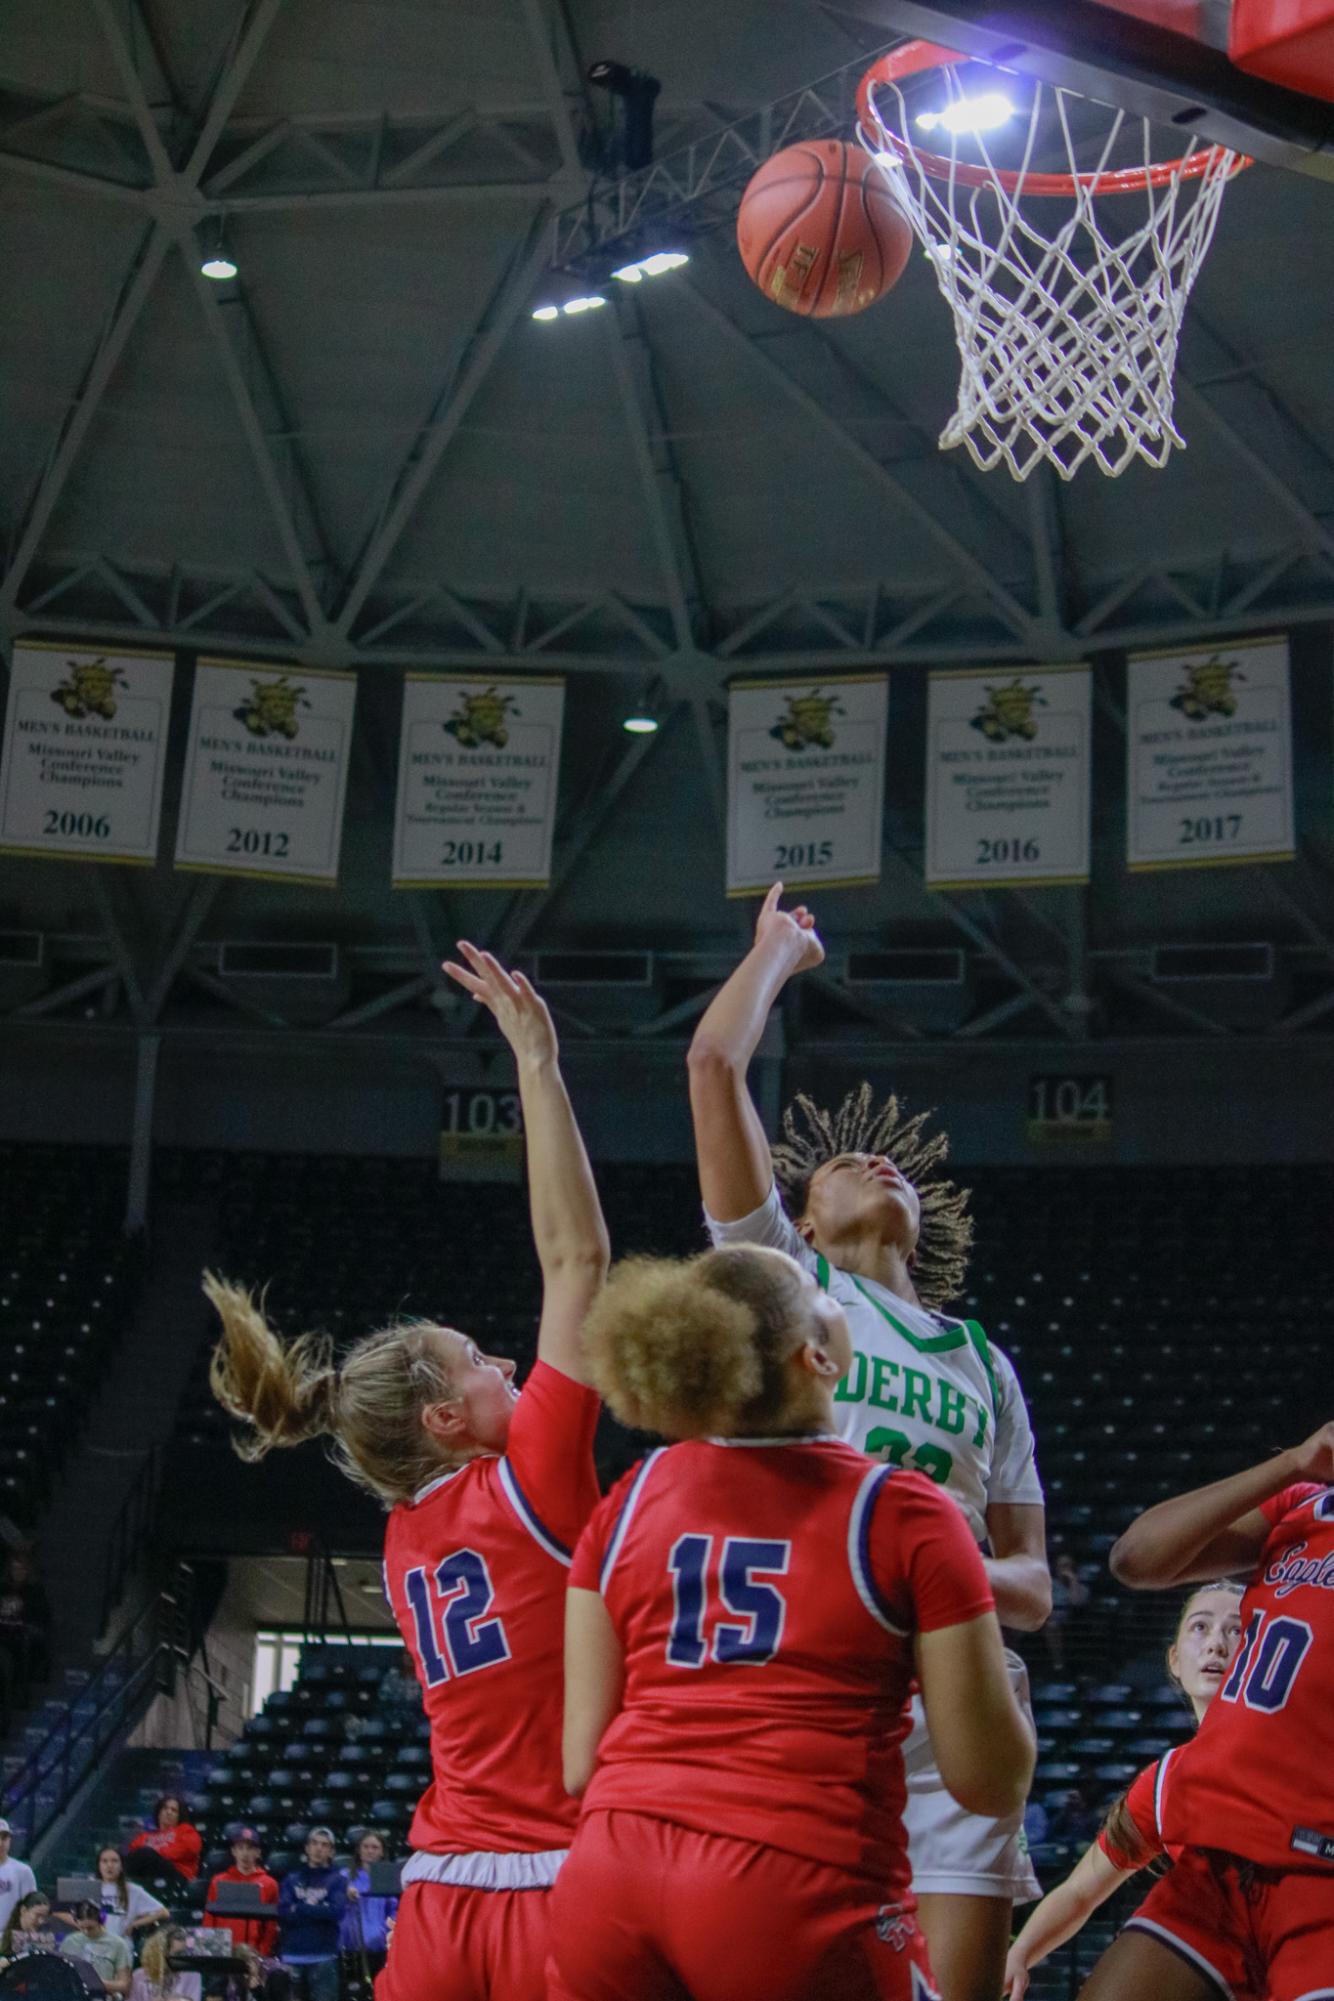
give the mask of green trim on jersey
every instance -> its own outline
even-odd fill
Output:
[[[920,1353],[933,1354],[951,1351],[963,1346],[971,1339],[985,1366],[993,1390],[993,1407],[997,1400],[996,1382],[985,1339],[979,1327],[973,1335],[974,1323],[959,1323],[952,1329],[931,1337],[920,1337],[870,1293],[857,1275],[849,1272],[844,1274],[867,1302],[910,1346]],[[831,1268],[825,1256],[817,1253],[816,1264],[817,1281],[823,1291],[829,1289]]]
[[[968,1336],[984,1367],[991,1387],[993,1403],[993,1419],[999,1420],[999,1389],[986,1335],[980,1324],[971,1319],[962,1323]]]

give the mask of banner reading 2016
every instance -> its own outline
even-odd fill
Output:
[[[558,783],[564,688],[560,678],[453,678],[410,674],[405,680],[393,857],[393,885],[402,889],[446,883],[490,887],[544,887],[549,881]]]
[[[928,714],[926,881],[934,888],[989,884],[1085,882],[1089,869],[1091,679],[1088,667],[945,673],[930,676]]]
[[[780,879],[790,888],[876,883],[880,876],[888,693],[884,674],[851,677],[817,684],[769,681],[734,684],[729,695],[727,894],[735,897],[763,889]]]
[[[13,648],[0,779],[0,848],[37,855],[146,864],[156,859],[164,761],[174,665],[169,655],[110,649],[73,649],[24,640]]]
[[[1132,870],[1174,868],[1292,856],[1294,849],[1288,642],[1277,638],[1130,658],[1128,666],[1128,865]]]
[[[284,668],[232,661],[202,660],[197,664],[177,840],[176,867],[182,869],[302,881],[320,885],[336,884],[356,689],[355,675],[305,668]]]

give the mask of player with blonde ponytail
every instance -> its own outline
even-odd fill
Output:
[[[522,974],[506,972],[491,955],[464,943],[444,970],[493,1015],[515,1054],[527,1141],[531,1218],[544,1287],[536,1363],[519,1393],[512,1361],[483,1353],[464,1332],[431,1320],[397,1321],[355,1343],[339,1363],[323,1335],[283,1342],[250,1292],[211,1276],[204,1283],[223,1325],[211,1372],[214,1394],[241,1425],[236,1448],[245,1459],[326,1436],[342,1469],[390,1509],[385,1542],[385,1589],[416,1666],[431,1727],[432,1779],[413,1819],[403,1897],[386,1967],[377,1981],[377,2001],[545,2001],[548,1892],[565,1857],[575,1814],[560,1784],[561,1638],[565,1590],[573,1547],[599,1496],[591,1451],[599,1401],[586,1382],[581,1325],[605,1278],[609,1249],[592,1175],[559,1069],[557,1041],[547,1008]]]
[[[928,2001],[935,1993],[909,1881],[903,1818],[907,1689],[916,1676],[939,1744],[945,1781],[971,1810],[1002,1814],[1021,1802],[1033,1766],[1033,1739],[1009,1685],[999,1627],[981,1559],[958,1509],[922,1476],[873,1463],[833,1435],[833,1395],[852,1358],[842,1307],[789,1255],[737,1245],[683,1263],[637,1258],[618,1266],[585,1323],[591,1375],[616,1416],[679,1441],[650,1454],[595,1511],[576,1552],[566,1615],[565,1783],[584,1797],[579,1829],[553,1898],[551,1999],[564,2001]]]

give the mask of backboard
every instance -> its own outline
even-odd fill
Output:
[[[1012,0],[1012,4],[987,5],[975,0],[851,0],[842,10],[884,34],[920,37],[1067,86],[1102,102],[1123,105],[1170,130],[1193,132],[1275,165],[1334,180],[1334,104],[1243,72],[1227,56],[1233,0]]]

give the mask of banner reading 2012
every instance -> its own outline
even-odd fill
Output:
[[[791,889],[877,882],[880,876],[888,694],[888,678],[881,673],[812,683],[785,681],[743,682],[731,686],[729,709],[727,833],[727,894],[737,896],[765,888],[780,879]]]
[[[474,678],[410,675],[405,680],[394,838],[393,885],[402,889],[446,883],[490,887],[544,887],[549,881],[557,796],[564,693],[563,680],[549,677]]]
[[[945,672],[930,676],[928,708],[926,882],[936,889],[987,883],[1033,884],[1086,881],[1089,871],[1091,678],[1087,666],[1072,668]]]
[[[327,886],[337,881],[356,688],[356,675],[304,668],[285,668],[233,661],[201,660],[196,669],[175,859],[179,869],[296,880]]]
[[[171,655],[113,649],[69,648],[22,640],[13,647],[0,778],[0,848],[37,855],[147,864],[156,858],[164,761],[173,675]]]
[[[1294,849],[1288,641],[1271,639],[1133,657],[1128,664],[1127,740],[1128,866],[1133,870],[1185,867],[1292,856]]]

